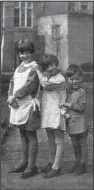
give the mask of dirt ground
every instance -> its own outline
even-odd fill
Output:
[[[67,168],[73,164],[74,160],[74,156],[72,147],[70,139],[66,134],[65,137],[65,151],[64,156],[62,159],[62,174],[61,176],[50,179],[43,179],[42,174],[39,173],[37,176],[28,179],[22,180],[24,179],[20,179],[20,174],[9,174],[8,172],[9,168],[13,167],[19,161],[20,157],[20,141],[19,132],[16,130],[11,130],[10,134],[7,138],[5,143],[2,148],[2,153],[1,172],[1,190],[93,190],[93,170],[92,172],[93,164],[93,160],[92,156],[93,152],[93,141],[92,134],[89,134],[88,139],[88,170],[87,174],[82,175],[77,177],[72,174],[63,174],[63,172],[66,172]],[[48,156],[48,152],[47,139],[46,134],[42,131],[44,130],[40,130],[38,133],[39,145],[39,149],[37,161],[37,167],[39,168],[43,166],[43,165],[47,163]]]
[[[92,124],[92,128],[89,129],[88,144],[88,170],[86,174],[79,176],[75,176],[72,174],[63,174],[64,171],[66,173],[67,168],[73,164],[74,162],[74,157],[73,150],[70,139],[67,135],[67,133],[65,136],[64,155],[62,158],[62,174],[61,176],[50,179],[43,179],[42,174],[39,173],[37,176],[27,179],[26,180],[20,179],[20,174],[10,174],[9,175],[8,170],[16,164],[20,159],[20,139],[18,130],[12,129],[9,131],[9,135],[6,137],[5,141],[2,145],[1,150],[1,179],[1,190],[93,190],[93,129],[92,131],[93,126],[93,122],[92,118],[93,114],[92,109],[93,104],[92,99],[92,92],[91,94],[89,90],[88,96],[87,107],[86,112],[87,110],[86,116],[87,114],[87,121],[89,120]],[[39,148],[37,162],[37,166],[39,169],[47,163],[48,159],[48,153],[47,138],[45,133],[43,130],[39,130],[38,133]],[[2,111],[2,116],[7,115],[6,106],[5,107]]]

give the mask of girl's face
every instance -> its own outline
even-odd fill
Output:
[[[55,63],[53,63],[47,67],[46,71],[50,72],[54,70],[56,67]]]
[[[32,55],[30,51],[25,51],[27,52],[19,52],[19,56],[22,61],[27,63],[32,59]]]

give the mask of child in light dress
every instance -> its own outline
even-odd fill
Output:
[[[38,66],[36,66],[36,71],[38,75],[40,82],[40,83],[43,88],[42,100],[41,111],[41,128],[46,129],[46,131],[48,139],[49,149],[49,159],[48,164],[40,171],[44,173],[43,177],[46,178],[51,178],[57,176],[59,176],[61,173],[61,163],[63,155],[64,143],[64,131],[66,130],[65,125],[65,121],[60,111],[60,105],[64,103],[66,96],[65,79],[58,68],[59,62],[56,56],[54,55],[49,54],[45,54],[42,58],[41,67],[42,67],[42,71],[41,72]]]

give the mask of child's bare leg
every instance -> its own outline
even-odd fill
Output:
[[[62,157],[64,149],[64,133],[60,130],[56,130],[58,129],[54,130],[54,135],[56,147],[56,152],[53,164],[51,169],[48,173],[44,175],[44,178],[51,178],[57,176],[59,176],[61,173],[61,165]]]
[[[56,149],[56,153],[54,161],[52,168],[54,169],[58,169],[61,168],[61,164],[62,158],[64,151],[64,133],[60,130],[55,130],[55,137]]]

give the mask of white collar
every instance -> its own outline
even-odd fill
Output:
[[[33,61],[29,63],[26,63],[22,62],[21,65],[25,67],[29,67],[34,65],[34,64],[37,62]]]

